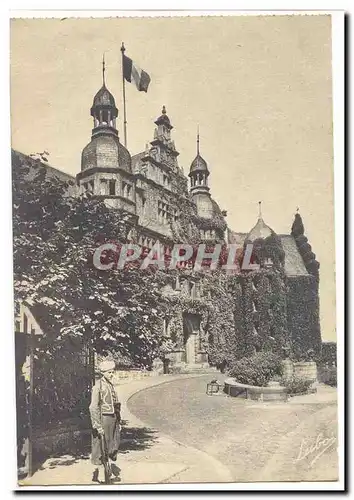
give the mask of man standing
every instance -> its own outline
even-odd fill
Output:
[[[112,474],[119,481],[120,469],[117,467],[116,462],[120,440],[121,421],[120,410],[120,404],[114,387],[112,382],[115,372],[115,365],[114,361],[104,361],[99,365],[99,369],[102,376],[95,384],[92,390],[91,404],[89,408],[92,425],[92,449],[91,460],[95,467],[92,480],[95,482],[104,482],[104,471],[102,454],[107,450],[107,456]]]

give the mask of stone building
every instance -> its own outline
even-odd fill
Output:
[[[157,242],[164,246],[167,253],[175,241],[195,243],[202,242],[234,244],[242,251],[247,243],[257,244],[261,242],[266,249],[271,247],[271,239],[277,242],[275,253],[270,250],[256,260],[261,266],[259,273],[237,270],[239,293],[235,296],[240,314],[235,329],[245,346],[258,351],[271,339],[277,342],[277,330],[284,332],[283,338],[298,351],[303,353],[310,349],[319,350],[321,342],[319,322],[318,273],[319,265],[304,234],[304,229],[300,215],[296,214],[290,234],[277,235],[263,220],[261,213],[257,222],[248,234],[236,232],[227,227],[226,214],[212,197],[209,184],[210,173],[207,162],[201,156],[198,136],[196,156],[191,163],[187,179],[178,163],[179,153],[173,139],[173,126],[164,105],[161,115],[156,119],[151,141],[142,152],[132,156],[120,140],[116,124],[118,110],[114,98],[104,84],[95,96],[90,111],[93,122],[91,141],[82,149],[81,168],[75,178],[78,192],[89,191],[114,209],[122,210],[131,214],[133,222],[129,236],[131,240],[149,249]],[[173,324],[179,323],[178,335],[174,334],[175,350],[170,354],[171,364],[187,370],[208,366],[208,340],[198,308],[175,311],[175,318],[167,318],[162,321],[163,334],[168,338]],[[185,296],[186,304],[206,301],[201,283],[191,275],[185,276],[181,273],[178,283],[166,288],[165,293]]]

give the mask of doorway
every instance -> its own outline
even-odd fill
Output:
[[[183,318],[184,337],[184,341],[186,360],[186,364],[196,364],[197,351],[200,335],[200,316],[196,314],[184,313]]]

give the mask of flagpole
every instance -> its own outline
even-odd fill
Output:
[[[123,93],[123,102],[124,122],[124,146],[127,147],[127,129],[126,110],[126,104],[125,87],[124,68],[124,53],[125,51],[124,42],[122,42],[121,50],[122,56],[122,73]]]

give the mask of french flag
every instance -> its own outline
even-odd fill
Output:
[[[150,76],[145,71],[141,69],[128,57],[123,54],[123,75],[126,81],[130,82],[134,82],[138,90],[141,91],[147,92],[150,81]]]

